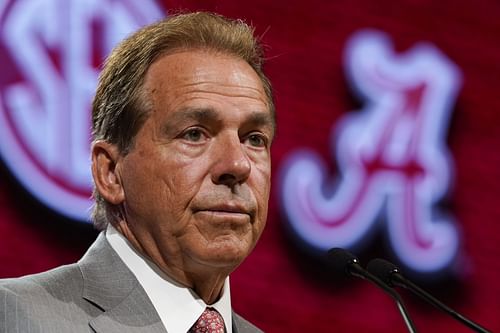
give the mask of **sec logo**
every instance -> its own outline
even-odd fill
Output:
[[[2,73],[0,77],[0,155],[6,165],[20,182],[37,198],[49,207],[66,216],[76,220],[89,221],[90,198],[92,186],[89,163],[90,123],[90,106],[97,80],[100,64],[116,43],[138,28],[161,18],[164,12],[152,1],[148,0],[14,0],[0,2],[0,60]]]

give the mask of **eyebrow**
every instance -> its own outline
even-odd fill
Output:
[[[196,108],[188,107],[181,109],[172,116],[165,126],[166,130],[181,122],[191,120],[202,123],[214,123],[222,121],[221,117],[215,109],[211,108]],[[243,122],[255,126],[270,127],[272,136],[274,137],[276,125],[274,118],[269,112],[254,112]]]
[[[163,126],[163,130],[167,133],[175,130],[177,125],[186,121],[193,121],[202,123],[209,122],[217,122],[220,118],[214,110],[210,108],[183,108],[174,113]]]
[[[220,120],[220,117],[214,109],[210,108],[181,108],[173,117],[174,121],[178,120],[182,120],[189,119],[199,121],[199,122],[216,121]]]
[[[247,119],[247,122],[254,125],[255,126],[259,127],[261,126],[266,127],[270,127],[270,128],[272,132],[271,134],[274,139],[274,137],[276,129],[276,123],[274,117],[269,113],[271,112],[262,113],[258,112],[260,113],[254,113],[250,115],[249,119]]]

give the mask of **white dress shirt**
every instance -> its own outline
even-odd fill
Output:
[[[133,273],[151,301],[168,333],[187,332],[200,316],[208,305],[192,290],[175,282],[165,274],[151,261],[138,252],[128,241],[125,237],[112,226],[109,223],[106,232],[106,237],[111,246],[126,265]],[[216,309],[223,317],[226,327],[227,333],[232,333],[232,317],[230,295],[229,278],[226,278],[223,288],[222,295],[218,301],[210,306]]]

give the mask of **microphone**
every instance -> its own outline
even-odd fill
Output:
[[[327,251],[327,256],[332,265],[333,269],[343,274],[361,278],[371,282],[376,285],[388,294],[394,299],[401,314],[405,322],[407,328],[409,332],[413,333],[417,332],[413,323],[405,307],[401,298],[398,293],[384,282],[366,270],[361,266],[357,257],[345,249],[339,248],[334,248]]]
[[[382,280],[388,285],[392,287],[397,286],[405,288],[439,309],[443,311],[454,318],[467,326],[477,332],[485,333],[489,333],[489,331],[471,320],[453,310],[413,283],[404,277],[400,272],[396,265],[392,264],[392,263],[382,259],[378,258],[371,260],[367,266],[368,271]]]

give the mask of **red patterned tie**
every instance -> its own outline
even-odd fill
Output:
[[[188,333],[225,333],[225,328],[224,321],[221,315],[215,309],[207,307],[197,321],[191,328]]]

